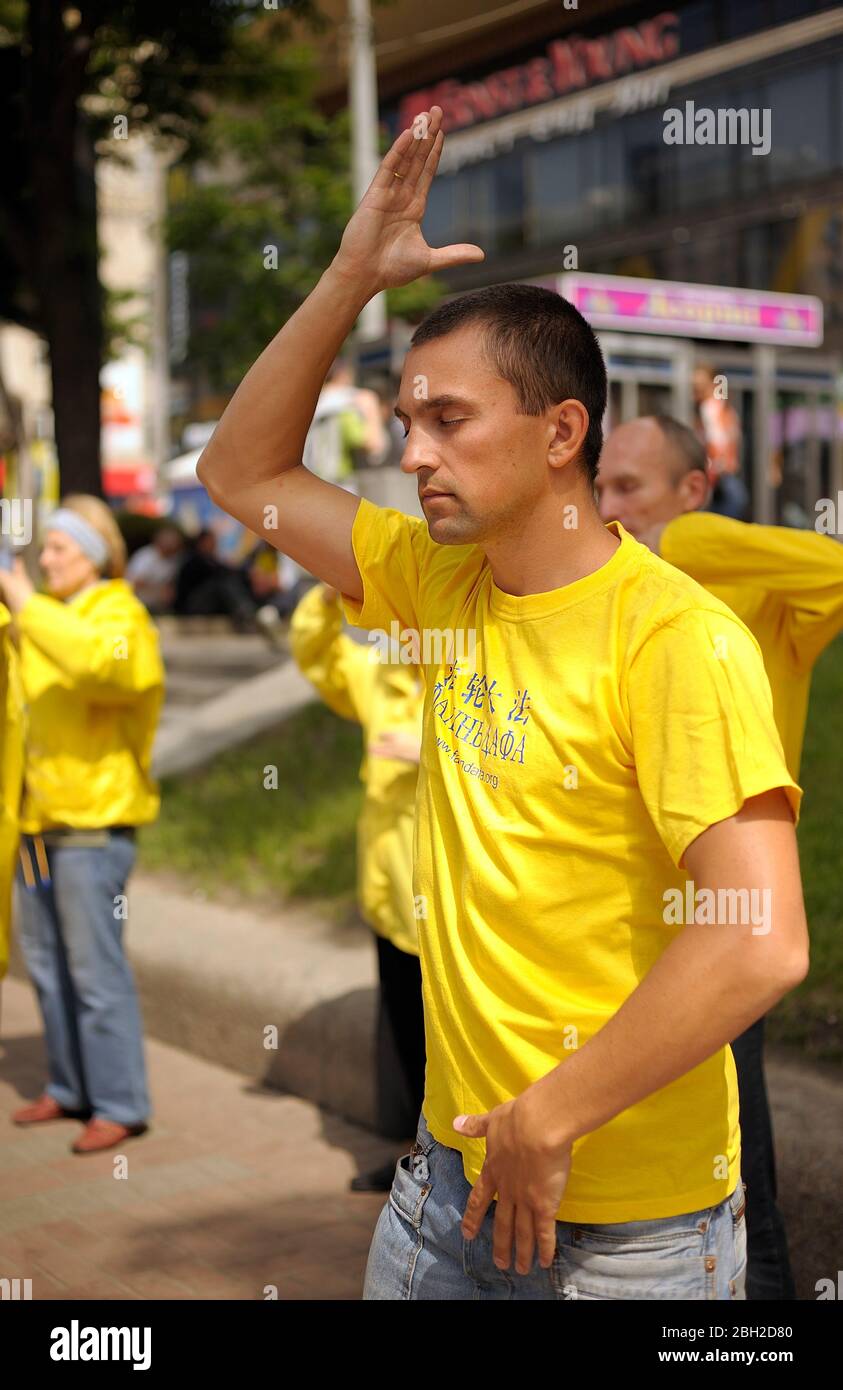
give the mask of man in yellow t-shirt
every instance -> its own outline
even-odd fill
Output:
[[[758,643],[729,609],[596,513],[593,491],[606,399],[606,372],[595,336],[573,305],[535,285],[498,285],[440,305],[417,329],[403,369],[397,412],[408,435],[401,468],[416,476],[426,523],[351,497],[301,467],[301,448],[324,374],[369,298],[384,289],[484,255],[478,246],[428,247],[419,228],[443,143],[439,106],[396,139],[348,226],[332,266],[240,384],[197,468],[215,501],[342,592],[348,621],[383,633],[413,634],[426,687],[414,854],[427,1045],[425,1100],[413,1151],[400,1161],[373,1239],[363,1295],[368,1299],[742,1298],[745,1254],[736,1075],[728,1042],[806,975],[807,941],[794,830],[800,794],[785,765]]]
[[[603,448],[597,482],[601,516],[606,521],[619,520],[626,530],[727,604],[757,638],[771,685],[774,715],[791,777],[799,774],[812,671],[818,656],[843,628],[843,547],[830,537],[784,527],[747,524],[702,510],[709,493],[705,454],[693,430],[670,417],[658,416],[630,420],[613,431]],[[748,1299],[794,1299],[795,1293],[783,1220],[776,1204],[775,1150],[763,1066],[763,1016],[733,1042],[740,1090],[743,1177],[747,1184],[748,1275]]]

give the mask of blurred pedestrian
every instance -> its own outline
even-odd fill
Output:
[[[303,452],[303,465],[324,480],[338,484],[353,492],[357,491],[354,476],[355,468],[380,461],[388,442],[383,423],[380,400],[374,391],[355,387],[352,367],[344,357],[338,357],[332,365],[318,399],[312,423],[308,431]]]
[[[784,527],[747,524],[702,510],[710,489],[704,449],[692,430],[669,417],[655,416],[627,422],[611,433],[602,452],[597,484],[603,521],[619,520],[626,530],[726,603],[751,631],[760,645],[772,691],[774,715],[790,775],[798,781],[812,672],[820,654],[843,628],[843,547],[830,537]],[[742,1143],[742,1177],[747,1185],[748,1293],[749,1300],[796,1298],[784,1226],[778,1207],[773,1135],[763,1068],[764,1016],[732,1043],[738,1076]]]
[[[217,555],[217,538],[212,528],[204,528],[191,540],[189,550],[177,576],[174,611],[181,616],[228,616],[237,630],[251,630],[254,625],[256,607],[246,575],[224,563]]]
[[[705,449],[708,461],[708,475],[712,490],[710,509],[717,513],[740,520],[746,516],[749,500],[748,490],[741,474],[742,429],[737,413],[720,391],[722,377],[718,380],[713,367],[707,364],[700,364],[693,373],[693,390],[697,413],[697,431]]]
[[[374,387],[379,403],[384,434],[384,446],[380,453],[369,460],[371,466],[399,468],[405,445],[404,429],[394,413],[397,390],[396,383],[385,377]]]
[[[177,574],[184,555],[184,538],[175,526],[167,525],[157,529],[150,544],[141,547],[132,555],[127,564],[125,576],[137,596],[151,614],[158,614],[171,612],[175,599]]]
[[[291,650],[299,668],[334,712],[363,726],[365,750],[360,775],[367,791],[358,827],[358,899],[362,915],[375,933],[380,984],[376,1066],[379,1130],[396,1138],[413,1131],[424,1095],[425,1047],[419,947],[412,883],[413,834],[423,698],[419,668],[397,661],[375,660],[375,649],[359,644],[344,632],[339,594],[321,583],[307,593],[294,611],[290,631]],[[357,1177],[351,1183],[353,1190],[388,1191],[394,1178],[395,1161]]]
[[[135,861],[135,828],[157,817],[159,793],[150,773],[152,746],[163,696],[164,676],[155,626],[125,580],[126,547],[111,511],[99,498],[81,495],[68,497],[48,521],[40,560],[47,592],[37,594],[19,562],[13,574],[0,571],[0,596],[11,611],[19,644],[23,688],[28,708],[20,863],[17,880],[17,918],[23,955],[37,992],[45,1028],[49,1081],[41,1098],[12,1115],[19,1126],[73,1116],[89,1120],[72,1151],[83,1154],[113,1147],[146,1129],[149,1107],[139,1004],[123,941],[127,880]]]
[[[5,976],[8,965],[11,919],[12,889],[19,839],[19,810],[23,768],[23,736],[24,704],[17,650],[11,636],[11,616],[4,603],[0,603],[0,983]]]

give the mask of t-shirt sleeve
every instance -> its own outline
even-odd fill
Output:
[[[420,611],[424,583],[436,546],[430,539],[425,524],[396,510],[377,506],[362,498],[353,524],[352,547],[363,584],[364,596],[362,605],[343,595],[344,613],[350,624],[364,628],[381,628],[389,632],[391,622],[396,621],[404,628],[419,630],[422,626]]]
[[[782,609],[782,639],[789,642],[792,659],[799,669],[809,669],[821,652],[843,628],[843,546],[832,537],[792,528],[743,523],[711,513],[693,512],[672,519],[665,528],[660,543],[660,556],[707,587],[721,585],[762,591]]]
[[[678,868],[687,847],[705,829],[737,813],[748,798],[783,787],[797,821],[802,791],[788,773],[780,740],[774,721],[770,687],[757,642],[737,617],[705,608],[687,610],[652,632],[633,658],[627,676],[627,694],[635,764],[641,794],[660,837]]]

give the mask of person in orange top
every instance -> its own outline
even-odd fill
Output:
[[[693,390],[697,413],[697,432],[706,452],[708,477],[713,490],[711,510],[740,520],[745,516],[749,499],[747,488],[741,473],[741,455],[742,433],[740,420],[735,409],[719,392],[717,378],[711,366],[700,364],[693,373]]]
[[[702,510],[710,493],[705,452],[692,430],[667,416],[636,419],[614,429],[603,449],[597,483],[603,520],[618,520],[631,534],[727,604],[757,638],[771,685],[774,715],[790,775],[798,780],[813,666],[820,654],[843,628],[843,546],[830,537],[784,527],[748,524]],[[794,1299],[795,1293],[783,1220],[777,1208],[774,1144],[763,1067],[764,1020],[762,1016],[732,1044],[738,1070],[743,1148],[743,1174],[747,1183],[748,1299]]]

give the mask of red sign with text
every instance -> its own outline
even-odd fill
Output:
[[[625,27],[602,37],[586,39],[577,36],[549,43],[545,56],[540,56],[471,84],[448,80],[408,95],[401,101],[399,115],[402,130],[410,125],[417,114],[435,105],[442,107],[444,130],[454,131],[616,78],[645,69],[676,56],[679,50],[678,16],[671,12],[664,12],[633,27]]]

